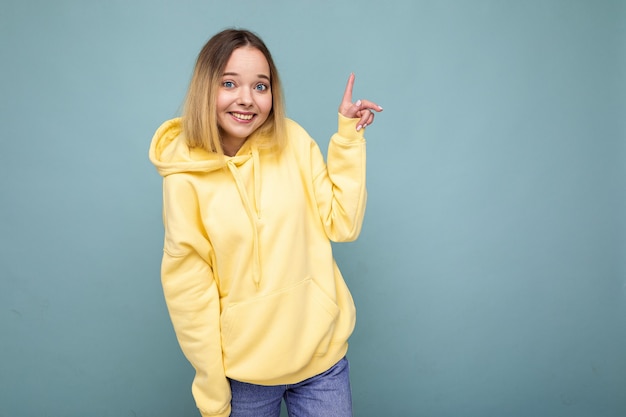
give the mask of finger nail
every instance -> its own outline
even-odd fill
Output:
[[[358,101],[354,104],[357,106],[360,106],[362,104],[361,101],[362,100],[356,100]]]
[[[360,131],[362,127],[362,125],[357,125],[356,130],[356,131]]]

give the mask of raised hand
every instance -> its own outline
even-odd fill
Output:
[[[374,119],[374,112],[380,112],[384,109],[375,103],[368,100],[358,100],[354,103],[352,103],[352,95],[355,78],[354,73],[351,73],[347,83],[345,91],[339,109],[339,113],[348,118],[360,118],[360,119],[355,129],[358,131],[372,124]]]

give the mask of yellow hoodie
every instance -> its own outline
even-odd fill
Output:
[[[257,146],[255,140],[249,139],[234,157],[225,157],[188,147],[183,136],[180,118],[167,121],[155,132],[148,156],[163,178],[164,251],[162,263],[162,284],[167,305],[180,346],[197,373],[191,390],[202,416],[226,416],[230,415],[230,390],[227,378],[260,385],[292,384],[326,371],[347,353],[347,341],[355,325],[355,307],[349,291],[333,258],[330,241],[350,241],[356,239],[360,231],[366,203],[365,172],[365,142],[362,131],[355,130],[358,119],[348,119],[339,114],[339,127],[329,143],[327,167],[317,145],[297,123],[287,119],[288,144],[280,153]]]

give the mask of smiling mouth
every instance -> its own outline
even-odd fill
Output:
[[[251,120],[254,116],[254,114],[250,114],[232,113],[233,112],[229,113],[235,118],[239,120],[246,121],[247,121]]]

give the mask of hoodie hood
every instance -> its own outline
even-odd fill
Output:
[[[206,173],[225,168],[230,172],[250,222],[253,233],[253,279],[258,288],[261,280],[261,274],[258,227],[261,216],[258,205],[261,200],[261,189],[259,152],[253,140],[247,140],[234,157],[226,157],[197,148],[190,148],[182,132],[182,118],[176,118],[165,122],[158,128],[153,137],[149,151],[149,159],[155,166],[159,174],[164,177],[178,173]],[[250,199],[238,167],[246,163],[252,159],[254,178],[254,198]]]
[[[216,153],[208,152],[202,149],[189,147],[182,132],[182,118],[174,118],[163,123],[157,130],[153,136],[149,151],[149,159],[155,166],[159,174],[164,177],[176,173],[205,173],[215,171],[223,168],[229,164],[240,165],[252,157],[252,146],[246,141],[236,157],[222,157]]]

